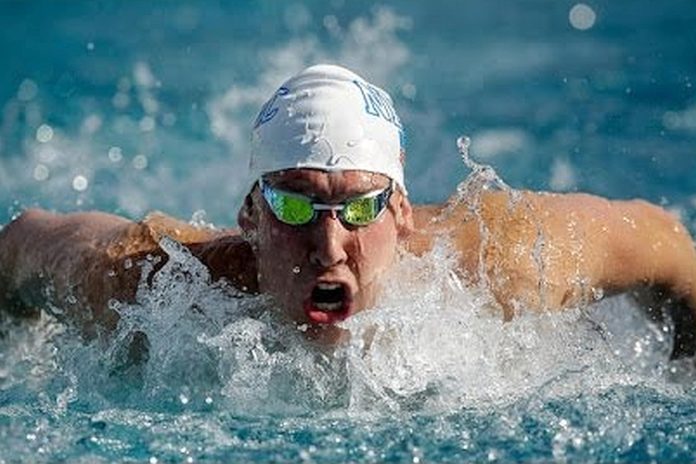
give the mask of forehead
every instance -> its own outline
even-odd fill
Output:
[[[316,196],[324,198],[338,198],[351,196],[385,188],[389,185],[389,178],[381,174],[360,170],[348,170],[329,172],[313,169],[291,169],[267,174],[264,178],[275,187],[300,193],[311,196]]]

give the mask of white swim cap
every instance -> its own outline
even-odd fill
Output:
[[[329,171],[362,170],[383,174],[394,180],[406,194],[403,168],[404,158],[402,125],[394,109],[390,96],[383,90],[369,83],[354,73],[339,66],[322,64],[309,67],[285,82],[262,108],[254,124],[250,165],[251,174],[255,180],[263,174],[286,169],[307,168]]]

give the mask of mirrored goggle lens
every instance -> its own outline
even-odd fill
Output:
[[[380,202],[377,197],[369,197],[356,199],[347,202],[341,214],[342,219],[349,224],[359,226],[366,225],[372,222],[376,219],[380,212],[379,204]]]
[[[292,225],[299,225],[308,223],[313,219],[314,213],[313,207],[308,200],[284,194],[278,192],[274,192],[272,204],[274,212],[278,219],[285,223]]]

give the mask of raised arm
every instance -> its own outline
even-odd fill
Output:
[[[462,269],[471,281],[485,280],[495,297],[504,309],[505,317],[510,319],[520,308],[558,309],[588,302],[607,294],[620,292],[647,285],[656,289],[665,289],[674,297],[681,299],[696,313],[696,253],[692,239],[678,220],[662,209],[643,201],[609,201],[595,196],[580,194],[549,194],[492,192],[452,207],[443,207],[436,222],[419,220],[428,232],[450,234],[461,255]]]
[[[211,268],[213,278],[226,277],[235,283],[253,290],[253,282],[245,272],[249,259],[244,243],[234,231],[219,231],[195,227],[159,214],[153,214],[137,223],[112,215],[96,212],[59,215],[40,210],[29,210],[0,231],[0,308],[22,315],[35,314],[39,308],[56,307],[62,316],[80,328],[87,337],[93,336],[100,330],[112,330],[118,321],[118,315],[108,309],[108,301],[112,298],[122,301],[133,301],[140,277],[141,267],[136,264],[148,256],[167,258],[157,243],[165,235],[171,237],[185,245]]]

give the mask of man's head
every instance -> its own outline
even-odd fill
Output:
[[[409,232],[412,227],[411,208],[406,195],[403,172],[402,127],[388,94],[349,71],[337,66],[319,65],[308,68],[284,83],[263,107],[255,123],[252,146],[251,171],[256,182],[239,214],[239,222],[253,246],[257,261],[260,290],[274,298],[294,321],[329,325],[373,304],[379,290],[381,277],[394,261],[398,240]]]

